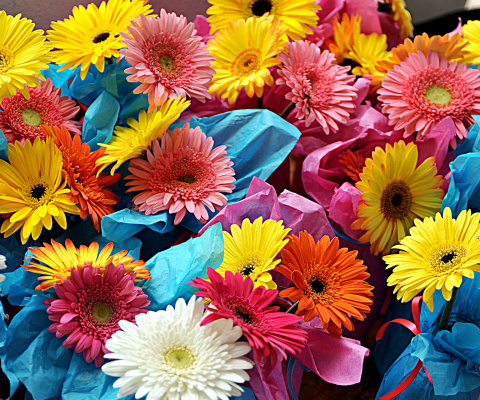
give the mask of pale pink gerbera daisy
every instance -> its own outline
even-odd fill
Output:
[[[475,123],[471,115],[480,113],[480,86],[479,71],[475,69],[469,69],[463,64],[459,64],[455,61],[449,62],[445,56],[433,51],[429,51],[426,56],[420,51],[416,54],[412,54],[393,69],[389,70],[387,78],[382,81],[382,88],[378,90],[380,100],[383,104],[383,112],[389,115],[389,125],[393,125],[396,130],[404,129],[404,138],[418,132],[418,139],[425,137],[442,120],[447,117],[453,118],[456,128],[456,135],[461,139],[465,138],[468,133],[467,127]],[[453,137],[451,143],[452,147],[455,148],[457,138]]]
[[[63,125],[70,133],[81,134],[81,123],[71,120],[77,113],[80,110],[75,101],[70,99],[66,96],[60,96],[61,92],[60,88],[55,88],[52,84],[51,79],[46,79],[46,81],[41,83],[39,87],[27,88],[30,96],[28,100],[19,91],[12,97],[3,99],[0,106],[0,127],[9,143],[14,143],[19,140],[23,145],[27,139],[33,141],[38,136],[45,140],[45,135],[40,125],[59,126]]]
[[[182,97],[191,97],[204,102],[206,98],[210,98],[208,91],[208,83],[214,74],[210,61],[214,58],[208,53],[200,36],[194,36],[195,27],[193,23],[188,23],[184,16],[177,17],[176,13],[168,13],[162,8],[159,17],[155,18],[141,15],[139,19],[135,19],[127,29],[130,34],[122,33],[123,43],[128,47],[120,52],[132,67],[126,69],[125,73],[129,74],[127,82],[142,82],[134,91],[134,93],[148,93],[149,111],[162,104],[169,98]]]
[[[334,64],[335,56],[327,50],[322,52],[315,44],[305,41],[295,41],[287,44],[285,51],[278,56],[283,64],[278,71],[280,77],[275,83],[284,84],[292,89],[285,97],[296,105],[297,119],[304,119],[307,127],[316,119],[327,135],[331,130],[334,134],[339,129],[337,123],[346,123],[355,107],[353,101],[357,96],[357,90],[353,85],[354,77],[348,74],[350,67],[344,67]]]
[[[129,170],[132,174],[125,178],[134,180],[125,184],[132,187],[126,191],[142,191],[133,198],[135,209],[147,215],[155,214],[163,210],[169,210],[170,214],[176,213],[173,224],[179,224],[185,216],[187,211],[193,214],[201,223],[205,223],[209,217],[206,207],[212,211],[219,210],[227,203],[227,199],[223,193],[231,193],[235,186],[231,183],[235,182],[233,164],[226,155],[226,146],[218,146],[212,150],[214,143],[212,138],[207,138],[200,128],[191,129],[188,123],[181,128],[175,128],[172,134],[168,131],[162,136],[161,141],[154,141],[151,150],[147,150],[147,160],[138,158],[131,160]]]
[[[119,320],[135,321],[135,315],[148,312],[142,309],[150,304],[146,296],[140,288],[134,286],[135,272],[126,273],[122,263],[115,266],[113,263],[105,267],[103,274],[100,268],[87,264],[81,269],[73,268],[70,279],[64,279],[61,285],[55,283],[54,288],[59,299],[48,299],[44,300],[50,320],[55,321],[49,328],[49,332],[56,333],[57,338],[68,335],[62,345],[66,348],[74,347],[77,353],[82,352],[86,363],[94,361],[97,368],[101,366],[104,361],[103,357],[108,351],[105,346],[106,341],[119,329]]]
[[[279,295],[277,290],[266,289],[263,285],[254,289],[253,280],[249,277],[244,278],[239,272],[234,275],[231,271],[225,271],[225,278],[213,269],[208,267],[207,272],[209,281],[199,278],[195,278],[189,284],[199,288],[201,290],[195,294],[212,300],[208,308],[212,312],[202,320],[202,326],[218,319],[225,318],[233,319],[233,324],[241,327],[244,335],[255,352],[258,358],[271,355],[276,358],[276,348],[286,359],[286,352],[295,353],[302,348],[308,338],[305,331],[297,327],[302,318],[286,312],[278,312],[279,307],[269,305]]]

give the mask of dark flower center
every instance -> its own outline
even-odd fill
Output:
[[[345,58],[343,62],[341,64],[344,66],[350,66],[352,70],[356,67],[361,66],[357,62],[351,59],[347,58]]]
[[[400,219],[405,217],[410,210],[412,197],[408,186],[403,182],[400,181],[391,183],[384,188],[381,199],[381,208],[382,212],[387,219]]]
[[[253,272],[255,268],[255,264],[254,263],[250,263],[250,264],[245,265],[241,271],[240,272],[244,277],[247,276],[248,276]]]
[[[240,319],[242,319],[245,323],[250,324],[252,323],[252,320],[251,315],[240,310],[235,310],[233,313]]]
[[[0,67],[4,65],[5,64],[6,64],[5,56],[0,52]]]
[[[456,251],[452,251],[452,252],[446,254],[441,257],[440,261],[446,264],[450,262],[457,256],[457,252]]]
[[[392,13],[392,9],[390,4],[386,3],[380,3],[379,1],[378,6],[378,11],[381,12],[385,13],[390,14]]]
[[[317,294],[322,294],[325,289],[326,286],[323,280],[317,279],[315,279],[309,283],[310,288]]]
[[[177,178],[178,181],[183,182],[188,184],[192,184],[195,183],[195,179],[194,175],[190,174],[186,174]]]
[[[98,43],[102,42],[108,39],[111,33],[105,32],[98,35],[93,39],[93,43],[97,44]]]
[[[270,12],[272,8],[272,4],[271,1],[267,0],[257,0],[252,4],[251,9],[253,14],[257,16],[261,16],[268,12]]]
[[[30,193],[31,197],[35,198],[36,200],[40,200],[45,193],[46,192],[46,188],[45,186],[41,184],[37,184],[32,188]]]

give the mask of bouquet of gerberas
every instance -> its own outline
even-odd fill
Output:
[[[0,12],[0,233],[0,268],[7,269],[0,289],[6,317],[0,329],[0,366],[13,394],[41,400],[82,398],[225,399],[232,397],[284,400],[295,399],[301,387],[302,370],[294,366],[298,362],[331,384],[348,385],[359,383],[369,340],[378,328],[378,318],[389,302],[387,285],[394,286],[403,302],[425,289],[424,300],[431,306],[433,292],[440,287],[446,300],[453,298],[464,277],[475,277],[477,217],[460,210],[474,207],[478,182],[468,172],[477,150],[473,114],[480,114],[480,82],[476,54],[479,27],[474,20],[444,36],[416,36],[403,0],[255,0],[210,0],[209,18],[199,17],[193,22],[163,9],[156,14],[145,0],[110,0],[99,5],[76,6],[68,20],[53,22],[46,35],[27,19]],[[381,389],[391,391],[402,373],[390,372]],[[470,382],[457,392],[470,392],[480,386]],[[447,306],[439,331],[449,327]],[[449,213],[450,207],[461,213],[456,222]],[[441,217],[441,201],[450,202]],[[460,324],[451,330],[456,339]]]

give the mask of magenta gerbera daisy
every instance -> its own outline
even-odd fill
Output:
[[[142,15],[133,21],[127,29],[130,34],[122,33],[123,43],[128,47],[120,52],[132,67],[126,69],[125,73],[129,74],[126,81],[142,83],[134,90],[134,93],[148,93],[149,111],[162,104],[169,98],[188,96],[204,102],[206,98],[210,98],[207,84],[211,79],[214,73],[210,62],[213,58],[206,49],[201,37],[194,35],[195,29],[193,23],[188,23],[184,16],[177,17],[176,13],[168,13],[162,8],[159,17],[155,18]]]
[[[284,96],[295,104],[296,115],[297,119],[304,119],[307,127],[315,120],[320,124],[326,134],[338,131],[338,123],[346,123],[355,107],[353,101],[357,96],[357,90],[353,85],[354,77],[348,74],[350,67],[343,67],[333,63],[335,55],[327,50],[322,52],[315,44],[305,41],[295,41],[287,44],[285,51],[278,56],[283,64],[278,71],[280,77],[275,83],[286,85],[293,89]]]
[[[209,218],[207,208],[212,211],[219,210],[227,203],[227,199],[223,193],[231,193],[235,186],[233,185],[235,172],[230,166],[234,165],[226,155],[226,146],[220,146],[213,148],[214,142],[212,138],[205,135],[199,127],[193,129],[186,123],[182,128],[175,128],[172,133],[168,131],[162,136],[161,141],[153,141],[152,149],[147,150],[145,159],[137,158],[130,161],[129,171],[132,173],[125,179],[133,179],[125,184],[132,187],[126,191],[142,191],[133,200],[135,209],[147,215],[155,214],[163,210],[169,210],[170,214],[175,214],[174,224],[179,224],[185,216],[187,211],[193,214],[201,223],[205,223]]]
[[[121,263],[116,266],[113,263],[105,267],[103,274],[99,267],[94,267],[90,264],[86,265],[81,269],[73,268],[70,279],[64,279],[61,285],[55,283],[54,288],[59,299],[48,299],[44,300],[50,320],[55,321],[49,328],[49,332],[55,333],[57,338],[68,335],[62,345],[66,348],[74,347],[77,353],[82,352],[86,363],[94,361],[97,368],[103,364],[104,360],[103,356],[108,352],[104,344],[119,329],[119,320],[135,321],[135,315],[148,312],[142,309],[150,304],[146,296],[140,288],[134,286],[135,272],[126,273],[125,269]]]
[[[382,88],[378,90],[380,100],[383,104],[383,112],[389,115],[389,125],[394,125],[395,129],[404,130],[404,138],[418,132],[418,139],[425,137],[442,120],[447,117],[451,117],[456,127],[456,136],[461,139],[465,138],[468,133],[467,127],[475,123],[471,115],[480,113],[480,82],[478,70],[468,68],[463,64],[459,64],[455,61],[449,62],[445,56],[437,52],[429,51],[426,56],[420,50],[418,53],[409,55],[403,62],[388,71],[388,76],[382,82]],[[455,148],[457,138],[453,137],[451,143],[452,147]]]
[[[41,83],[39,87],[27,87],[30,96],[27,100],[19,90],[13,97],[3,99],[0,106],[0,127],[9,143],[14,143],[19,140],[23,145],[27,139],[33,142],[38,135],[45,140],[45,135],[40,125],[59,126],[63,125],[70,133],[81,134],[81,124],[71,119],[80,111],[75,101],[70,99],[66,96],[61,96],[61,90],[53,86],[51,79],[46,79],[46,81]]]
[[[252,279],[248,277],[244,278],[239,272],[234,275],[231,271],[225,271],[225,278],[213,269],[208,267],[207,272],[210,282],[200,278],[193,279],[189,284],[201,290],[195,294],[211,300],[208,307],[211,312],[201,321],[203,325],[222,318],[232,319],[234,324],[240,326],[244,335],[255,352],[258,358],[271,355],[276,358],[276,349],[286,358],[286,352],[295,353],[302,348],[308,338],[306,332],[297,327],[302,318],[286,312],[278,312],[279,307],[269,305],[277,297],[278,291],[260,286],[255,289]]]

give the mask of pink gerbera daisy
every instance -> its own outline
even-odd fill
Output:
[[[163,8],[158,18],[147,17],[142,14],[139,19],[135,19],[127,29],[130,34],[122,33],[123,43],[128,47],[120,52],[132,67],[126,69],[125,73],[129,74],[127,82],[142,82],[134,91],[134,93],[148,93],[149,111],[162,104],[169,98],[182,97],[191,97],[204,102],[206,98],[210,98],[208,91],[208,84],[214,73],[210,62],[213,58],[209,54],[200,36],[194,36],[195,28],[193,23],[188,23],[184,16],[177,17],[176,13],[167,13]]]
[[[480,82],[478,70],[468,68],[463,64],[459,64],[455,61],[449,62],[445,56],[437,52],[429,51],[426,56],[420,50],[418,53],[409,55],[403,62],[388,71],[388,77],[382,81],[382,88],[378,90],[380,100],[383,104],[383,112],[389,115],[389,125],[394,125],[396,130],[404,129],[404,138],[418,132],[418,139],[425,137],[443,119],[449,117],[455,122],[457,138],[464,139],[468,133],[467,127],[475,123],[471,115],[480,113]],[[456,147],[456,139],[454,136],[451,141],[452,148]]]
[[[125,178],[134,180],[125,184],[132,187],[126,191],[139,191],[143,192],[133,198],[135,209],[147,215],[154,214],[168,209],[170,214],[176,213],[174,223],[179,225],[187,211],[193,213],[200,222],[205,223],[209,217],[206,207],[212,211],[219,210],[227,203],[227,199],[223,193],[231,193],[235,186],[233,185],[235,172],[230,166],[234,165],[226,155],[226,146],[218,146],[212,150],[214,143],[212,138],[207,138],[200,128],[191,129],[188,123],[181,128],[175,128],[171,134],[167,131],[162,137],[160,142],[154,141],[151,150],[147,150],[147,160],[139,158],[131,160],[129,170],[132,174]]]
[[[304,119],[307,127],[315,120],[320,124],[326,134],[329,134],[330,130],[335,133],[339,129],[337,123],[346,123],[355,107],[353,101],[357,96],[357,90],[353,85],[354,77],[348,74],[350,67],[344,67],[334,64],[335,56],[327,50],[322,52],[315,44],[305,41],[295,41],[287,44],[285,51],[278,56],[283,64],[278,71],[280,77],[275,83],[286,85],[292,89],[285,97],[296,105],[296,118]]]
[[[40,125],[59,126],[63,125],[70,133],[81,134],[81,123],[71,120],[77,113],[80,110],[75,101],[70,99],[66,96],[60,96],[62,89],[53,87],[51,79],[46,79],[46,81],[41,83],[39,87],[27,87],[30,96],[27,100],[19,90],[13,97],[3,99],[0,106],[0,127],[9,143],[14,143],[19,140],[23,145],[28,138],[32,142],[38,136],[45,140],[45,135]]]
[[[82,352],[86,363],[94,361],[97,368],[101,366],[104,361],[103,357],[108,351],[105,346],[106,341],[119,329],[119,320],[134,321],[136,315],[148,311],[142,309],[150,304],[146,296],[140,288],[134,286],[135,272],[126,273],[122,263],[115,266],[113,263],[105,267],[103,274],[100,268],[87,264],[81,269],[73,268],[70,279],[64,279],[61,285],[55,283],[54,288],[59,299],[48,299],[44,300],[50,320],[55,321],[49,328],[49,332],[56,333],[57,338],[68,335],[62,345],[66,348],[74,347],[77,353]]]
[[[297,327],[302,318],[286,312],[278,312],[279,307],[269,305],[279,295],[277,290],[266,289],[263,285],[254,289],[253,280],[249,277],[244,278],[239,272],[234,275],[231,271],[225,271],[225,279],[212,268],[208,268],[207,272],[210,282],[200,278],[195,278],[189,284],[197,287],[201,290],[195,294],[212,300],[208,308],[211,312],[202,320],[202,326],[218,319],[225,318],[232,319],[234,324],[240,326],[251,347],[255,350],[257,357],[272,355],[276,359],[276,348],[286,359],[286,351],[295,353],[302,348],[308,338],[305,331]]]

